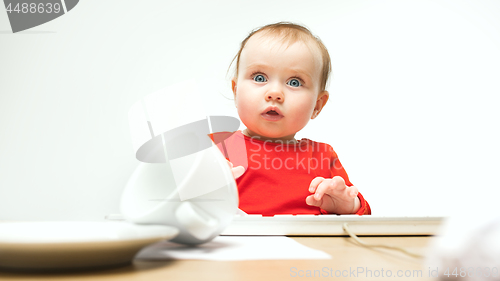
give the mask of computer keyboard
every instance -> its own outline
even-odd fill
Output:
[[[301,236],[336,236],[347,235],[342,226],[346,222],[353,234],[360,235],[380,236],[387,235],[434,235],[438,233],[440,226],[445,218],[428,216],[422,217],[397,217],[366,215],[367,216],[349,215],[278,215],[272,216],[250,215],[237,215],[231,223],[220,235],[278,235]]]

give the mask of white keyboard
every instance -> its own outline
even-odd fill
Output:
[[[352,215],[276,215],[272,217],[257,215],[237,215],[232,222],[220,235],[279,235],[302,236],[333,236],[348,235],[341,226],[345,223],[348,223],[349,228],[355,235],[369,235],[373,236],[392,235],[436,235],[445,217],[393,217],[368,215],[364,216]]]

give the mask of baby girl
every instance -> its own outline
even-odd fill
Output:
[[[370,206],[357,189],[350,181],[335,152],[330,145],[303,138],[299,140],[295,139],[296,133],[306,126],[309,121],[319,115],[329,98],[326,87],[331,68],[330,57],[323,43],[305,27],[290,23],[278,23],[265,26],[254,31],[241,43],[241,47],[235,58],[236,70],[231,84],[239,117],[247,129],[231,134],[219,147],[229,160],[235,176],[239,193],[239,208],[249,214],[260,214],[268,216],[278,214],[371,214]],[[239,153],[228,155],[226,148],[235,143],[245,143],[245,147],[238,148]]]

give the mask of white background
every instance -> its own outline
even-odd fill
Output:
[[[6,12],[0,9],[0,219],[102,220],[106,214],[119,212],[120,193],[137,164],[130,137],[127,115],[129,108],[143,97],[166,86],[192,78],[210,79],[218,87],[204,98],[208,114],[237,116],[232,100],[227,69],[241,42],[252,29],[273,22],[290,21],[306,25],[325,42],[332,58],[333,73],[329,89],[331,98],[321,115],[296,135],[331,144],[337,152],[352,181],[362,191],[376,215],[447,215],[460,211],[483,213],[492,209],[500,186],[498,175],[500,151],[498,97],[500,93],[500,1],[358,1],[233,1],[163,1],[84,0],[64,16],[24,32],[12,34]]]

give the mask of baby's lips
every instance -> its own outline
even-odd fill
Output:
[[[261,114],[266,114],[270,111],[275,111],[279,116],[283,116],[283,114],[280,109],[276,106],[270,106],[266,108]]]

